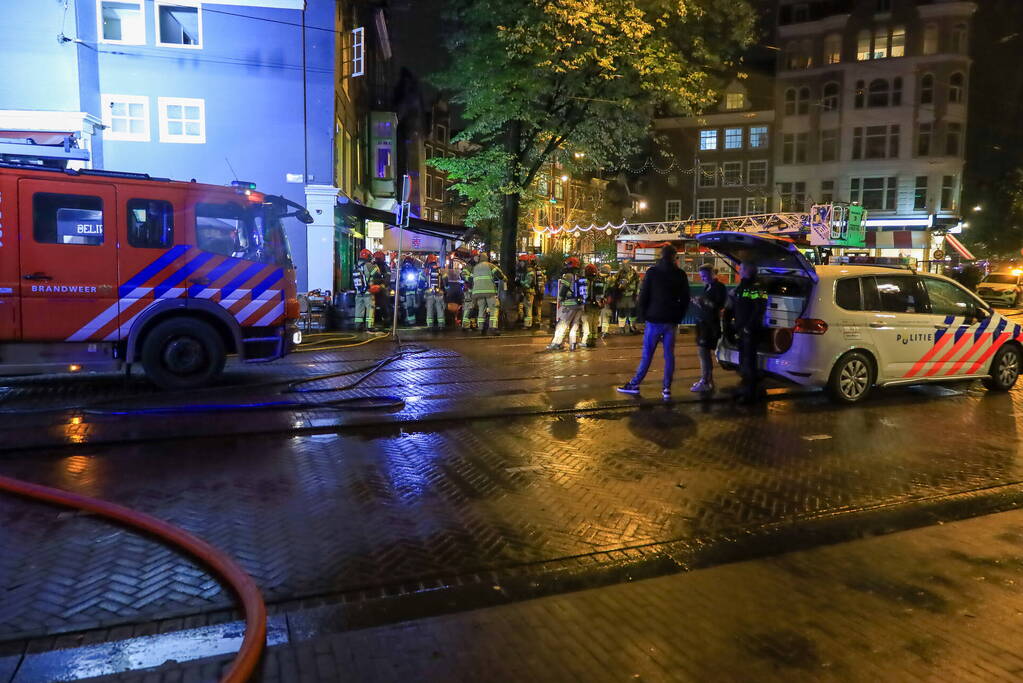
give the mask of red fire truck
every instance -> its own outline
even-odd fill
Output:
[[[67,141],[63,147],[44,149],[27,141],[0,141],[0,375],[77,371],[113,370],[139,362],[152,382],[163,388],[191,388],[211,383],[223,369],[227,354],[233,353],[248,363],[281,358],[301,338],[295,324],[299,314],[295,273],[281,219],[293,216],[308,224],[312,219],[304,208],[284,198],[257,192],[251,183],[234,182],[230,187],[175,181],[136,173],[66,169],[67,160],[88,158]]]

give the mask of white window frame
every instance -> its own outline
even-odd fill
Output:
[[[158,97],[159,137],[160,142],[171,143],[202,144],[206,143],[206,129],[205,100],[200,98]],[[166,110],[169,105],[198,106],[200,110],[200,136],[180,135],[172,135],[167,130],[168,119]]]
[[[102,123],[106,127],[103,136],[104,140],[147,142],[151,141],[151,120],[148,96],[109,94],[101,94]],[[113,132],[111,106],[113,102],[129,104],[141,104],[143,108],[143,116],[144,132],[140,133],[123,132]]]
[[[697,171],[698,175],[697,188],[712,188],[717,187],[717,180],[719,172],[717,163],[700,163]],[[708,167],[711,172],[707,173],[704,168]]]
[[[696,220],[706,220],[712,218],[716,218],[717,204],[716,199],[710,198],[703,199],[697,199],[696,206]],[[710,216],[701,216],[702,213],[700,209],[701,205],[706,205],[709,203],[711,207]]]
[[[666,200],[665,205],[665,221],[676,221],[681,220],[681,214],[682,210],[681,205],[681,200],[675,199],[671,200]]]
[[[731,111],[743,109],[746,105],[745,97],[745,93],[741,92],[731,92],[725,94],[725,109]],[[737,103],[733,103],[733,98],[737,98]]]
[[[730,161],[721,163],[721,183],[722,187],[731,186],[731,187],[740,186],[743,184],[743,163],[740,161]],[[737,167],[738,169],[738,174],[736,180],[730,182],[728,176],[728,168],[733,170]]]
[[[705,128],[699,130],[698,145],[698,149],[701,151],[717,151],[719,148],[719,140],[720,136],[719,129],[715,128]],[[704,138],[704,133],[713,133],[713,138],[708,137]],[[713,142],[713,146],[704,146],[704,141]]]
[[[745,134],[743,126],[728,126],[723,129],[723,149],[728,150],[743,150]],[[729,142],[729,132],[733,132],[732,139],[738,141],[737,145],[731,146]],[[734,135],[737,131],[738,135]]]
[[[747,133],[748,137],[748,145],[750,149],[769,149],[769,128],[766,124],[762,126],[750,126]],[[754,145],[753,130],[763,128],[763,137],[764,145]]]
[[[765,186],[768,184],[769,176],[769,165],[768,160],[764,159],[765,160],[749,160],[747,167],[746,184],[750,186]],[[763,171],[764,182],[762,183],[755,182],[753,178],[753,164],[762,164],[764,172]]]
[[[146,45],[145,12],[145,4],[144,0],[96,0],[97,30],[98,43],[108,44],[131,45]],[[141,34],[134,39],[124,40],[117,40],[107,39],[104,37],[103,22],[103,6],[104,2],[118,2],[126,4],[133,4],[137,5],[141,16],[139,27]]]
[[[154,10],[154,44],[159,47],[182,49],[194,49],[198,50],[204,48],[203,23],[203,16],[202,5],[199,0],[154,0],[153,6]],[[193,45],[174,43],[165,43],[161,41],[160,30],[160,8],[165,6],[182,7],[193,7],[197,9],[197,21],[198,43]]]
[[[720,217],[736,217],[742,215],[742,198],[740,197],[721,198],[721,206]],[[736,205],[735,213],[731,214],[727,214],[725,208],[726,202],[732,202]]]
[[[761,196],[757,197],[746,197],[746,215],[758,215],[767,213],[767,201],[765,196]],[[763,205],[758,212],[755,202],[761,202]]]

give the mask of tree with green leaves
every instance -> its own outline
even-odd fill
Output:
[[[496,218],[501,228],[501,262],[506,269],[512,268],[521,209],[535,200],[533,182],[544,163],[560,152],[569,168],[581,172],[616,166],[636,150],[649,133],[654,114],[692,115],[717,101],[711,85],[717,75],[738,68],[733,57],[754,39],[756,17],[747,0],[451,0],[450,66],[433,80],[462,106],[467,127],[459,137],[479,146],[468,157],[431,160],[433,165],[446,171],[470,204],[469,224]],[[584,155],[562,154],[566,151],[582,151]]]

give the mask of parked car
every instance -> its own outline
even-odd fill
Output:
[[[978,285],[977,294],[988,303],[994,306],[1013,307],[1020,307],[1023,303],[1023,271],[1018,271],[991,273],[985,276]]]

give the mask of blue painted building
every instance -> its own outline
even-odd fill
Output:
[[[9,28],[0,48],[0,136],[43,138],[45,133],[76,133],[91,155],[91,167],[146,173],[178,179],[223,184],[237,178],[255,182],[259,189],[301,202],[318,186],[334,186],[335,68],[339,61],[334,0],[5,0],[0,3],[0,24]],[[295,221],[288,226],[302,291],[308,288],[307,255],[316,248],[307,242],[307,228]],[[333,216],[320,221],[333,230]]]

